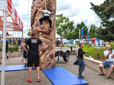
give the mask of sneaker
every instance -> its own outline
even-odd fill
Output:
[[[101,76],[104,76],[106,74],[101,74],[103,73],[97,75]]]
[[[32,79],[30,77],[29,79],[28,77],[27,82],[32,83]]]
[[[40,26],[41,30],[44,26],[42,25]]]
[[[106,76],[105,79],[110,79],[111,77],[110,76]]]
[[[85,79],[84,78],[84,76],[80,75],[79,74],[79,78]]]
[[[51,32],[51,28],[49,28],[49,32]]]
[[[37,82],[40,82],[41,80],[41,78],[39,78],[38,77]]]
[[[9,59],[9,56],[7,56],[7,59]]]
[[[24,66],[26,69],[27,65],[26,62]]]

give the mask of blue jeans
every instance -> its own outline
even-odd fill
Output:
[[[82,75],[82,73],[85,69],[85,64],[83,59],[77,59],[79,67],[79,73],[77,74]]]
[[[49,25],[50,29],[52,26],[52,21],[50,17],[48,16],[42,16],[44,17],[40,18],[40,20],[39,20],[41,25],[43,25],[43,23],[42,22],[46,20],[50,23],[50,27]]]

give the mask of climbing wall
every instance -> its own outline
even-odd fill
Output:
[[[56,10],[56,0],[33,0],[32,6],[31,9],[32,9],[31,12],[31,26],[33,31],[34,29],[35,33],[36,31],[37,37],[41,39],[45,45],[45,48],[42,50],[40,50],[40,64],[42,69],[46,68],[44,69],[46,69],[50,68],[55,67],[56,63],[55,62],[55,32],[56,26],[55,26]],[[38,7],[39,8],[45,9],[45,7],[53,13],[50,15],[52,22],[52,30],[53,31],[49,32],[49,22],[47,21],[43,21],[44,28],[42,29],[40,28],[40,24],[39,20],[43,15],[43,13],[38,11]]]

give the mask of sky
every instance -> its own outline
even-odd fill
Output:
[[[94,4],[98,5],[104,2],[104,0],[63,0],[65,1],[61,0],[56,0],[57,2],[57,10],[56,14],[65,14],[63,15],[67,17],[71,19],[69,20],[73,20],[75,25],[83,21],[86,25],[86,26],[90,27],[91,24],[95,24],[98,28],[100,25],[101,21],[99,17],[95,14],[93,10],[89,9],[91,8],[90,2],[94,3]],[[12,0],[15,8],[16,8],[17,12],[24,24],[24,30],[29,29],[27,28],[31,28],[30,25],[30,21],[31,9],[32,1],[34,0]]]

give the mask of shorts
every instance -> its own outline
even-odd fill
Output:
[[[6,55],[8,52],[8,50],[6,50]]]
[[[111,67],[113,65],[113,61],[105,61],[101,64],[103,64],[104,68]]]
[[[24,53],[23,56],[24,58],[28,58],[28,53]]]
[[[34,53],[33,55],[33,53],[29,53],[28,55],[28,59],[27,66],[29,67],[33,67],[34,64],[35,67],[39,67],[40,59],[38,53]]]

